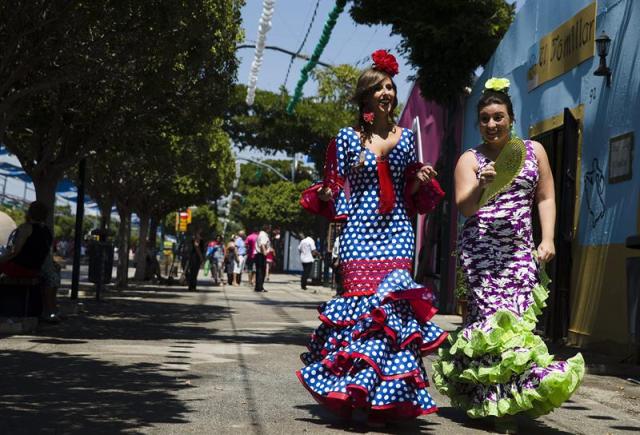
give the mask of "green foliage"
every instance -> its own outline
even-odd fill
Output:
[[[75,223],[76,219],[69,206],[55,206],[54,223],[54,234],[55,238],[71,239],[75,237]],[[82,235],[83,238],[87,236],[90,232],[92,230],[98,227],[98,219],[94,216],[85,215],[83,220]]]
[[[316,218],[303,210],[299,203],[300,192],[312,184],[307,180],[296,183],[282,181],[259,187],[251,187],[239,206],[231,209],[237,211],[239,220],[248,228],[258,228],[265,223],[270,223],[273,227],[278,227],[283,231],[291,231],[296,234],[300,232],[314,233],[317,226]]]
[[[0,210],[8,215],[13,219],[17,226],[21,225],[25,221],[25,217],[26,209],[18,206],[6,204],[0,204]]]
[[[212,239],[213,237],[221,232],[221,226],[214,211],[210,205],[202,205],[192,209],[192,221],[190,225],[190,231],[195,231],[199,229],[203,231],[202,235],[206,239]]]
[[[336,66],[331,68],[316,69],[311,73],[318,85],[318,98],[321,103],[334,103],[342,109],[354,113],[358,110],[357,106],[352,102],[352,98],[355,92],[357,81],[361,71],[351,65],[346,64]]]
[[[117,150],[107,155],[97,156],[91,159],[88,172],[88,190],[93,197],[108,193],[120,208],[128,208],[141,216],[161,218],[171,211],[214,200],[228,192],[235,174],[235,165],[228,136],[220,128],[220,123],[216,121],[206,130],[189,136],[167,135],[148,135],[146,141],[126,149]],[[174,221],[170,221],[166,228],[174,227]]]
[[[443,103],[451,101],[460,95],[464,87],[470,85],[475,70],[487,62],[512,22],[515,6],[503,0],[431,0],[427,1],[397,0],[390,8],[388,1],[378,0],[349,0],[352,2],[351,15],[356,22],[369,25],[391,25],[392,34],[399,34],[403,39],[399,48],[417,71],[416,77],[424,97]]]
[[[286,114],[288,95],[284,93],[280,95],[265,91],[257,90],[254,103],[250,108],[245,103],[246,90],[244,86],[238,85],[227,109],[227,113],[224,119],[224,128],[237,146],[258,149],[265,152],[283,151],[289,154],[302,153],[311,156],[316,163],[316,169],[322,168],[326,146],[339,129],[354,122],[356,117],[356,113],[334,102],[320,102],[313,98],[304,98],[298,104],[293,115]]]
[[[48,204],[54,202],[54,186],[64,172],[88,155],[126,156],[133,148],[144,148],[148,152],[163,139],[176,135],[182,138],[193,138],[200,134],[208,134],[213,119],[221,114],[231,90],[237,68],[236,45],[240,36],[240,0],[169,2],[163,0],[80,2],[35,0],[0,2],[0,52],[4,53],[0,67],[0,139],[17,158],[34,181],[38,198]],[[202,187],[179,181],[189,195]],[[134,172],[141,167],[139,160],[126,168]],[[153,177],[141,177],[148,181]]]
[[[238,184],[237,192],[243,195],[247,194],[249,189],[253,187],[263,186],[283,181],[282,178],[269,169],[251,162],[247,163],[243,163],[240,170],[240,178]],[[274,168],[287,177],[290,177],[291,171],[292,160],[264,160],[263,162]],[[295,181],[298,182],[306,180],[309,181],[313,180],[315,175],[311,169],[298,163],[295,173]]]

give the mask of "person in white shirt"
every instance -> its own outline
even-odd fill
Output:
[[[303,267],[303,270],[301,278],[301,289],[306,291],[307,287],[307,281],[310,275],[314,259],[314,255],[317,255],[316,246],[314,240],[309,236],[304,237],[304,234],[302,234],[303,238],[300,242],[298,246],[298,250],[300,255],[300,259]]]
[[[270,225],[265,224],[259,233],[255,245],[254,258],[256,271],[255,284],[254,290],[257,292],[267,292],[264,288],[264,284],[266,272],[266,256],[271,247],[270,240],[267,233],[270,229]]]

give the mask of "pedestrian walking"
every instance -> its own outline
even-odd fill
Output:
[[[391,78],[397,73],[397,61],[383,49],[373,53],[374,67],[365,69],[358,79],[354,99],[359,109],[357,126],[342,128],[328,148],[323,185],[316,191],[319,199],[329,206],[335,204],[334,216],[349,215],[341,235],[339,251],[345,292],[322,305],[319,312],[322,323],[312,336],[308,349],[301,357],[306,367],[297,372],[299,379],[318,401],[337,413],[348,416],[356,408],[374,421],[411,418],[437,411],[436,405],[427,391],[428,378],[421,357],[436,349],[448,335],[430,320],[436,312],[433,290],[414,282],[411,275],[414,247],[414,234],[409,216],[432,211],[444,195],[435,178],[436,173],[431,165],[417,162],[414,132],[396,125],[394,117],[397,100],[396,86]],[[347,200],[342,187],[348,179],[351,197]]]
[[[245,245],[247,256],[245,261],[246,269],[247,269],[249,285],[254,287],[255,283],[255,261],[256,243],[258,236],[259,232],[253,232],[248,235],[245,240]]]
[[[340,258],[339,254],[340,240],[340,236],[336,236],[331,254],[331,267],[333,271],[334,276],[334,280],[336,287],[336,295],[340,295],[343,291],[341,274],[340,271]]]
[[[438,389],[449,396],[472,417],[500,417],[521,412],[536,416],[548,413],[568,399],[579,385],[584,373],[584,361],[580,353],[566,361],[554,361],[542,339],[533,332],[548,292],[544,264],[555,256],[554,233],[556,210],[553,178],[546,152],[540,143],[530,140],[522,140],[511,133],[514,116],[512,104],[508,91],[509,80],[495,78],[488,81],[477,107],[479,129],[484,143],[462,154],[455,169],[455,194],[458,208],[467,218],[459,237],[458,250],[460,273],[468,307],[462,330],[451,338],[451,347],[441,351],[441,359],[434,364],[434,380]],[[543,239],[536,249],[533,242],[532,227],[532,204],[537,205]]]
[[[302,238],[298,246],[298,250],[303,269],[301,277],[301,290],[307,290],[307,282],[310,275],[315,257],[318,253],[316,250],[316,246],[314,241],[311,237],[307,235],[301,234]]]
[[[235,270],[237,270],[237,266],[238,260],[237,250],[236,246],[234,242],[230,241],[227,245],[225,251],[223,267],[225,272],[227,276],[227,283],[234,286],[238,285],[235,280]]]
[[[188,259],[186,265],[186,270],[185,274],[189,292],[190,291],[196,291],[198,274],[204,258],[205,245],[202,239],[202,230],[196,230],[188,244],[189,249]]]
[[[221,283],[224,285],[225,282],[223,274],[224,274],[224,264],[225,250],[223,237],[220,234],[216,239],[215,247],[212,252],[213,261],[212,262],[212,277],[214,277],[214,283]]]
[[[266,262],[266,274],[265,281],[268,282],[270,281],[271,272],[275,266],[276,251],[275,251],[273,244],[268,251],[265,258]]]
[[[173,264],[174,251],[175,245],[171,240],[165,239],[163,242],[162,256],[161,269],[164,271],[164,275],[169,276],[171,272],[171,268]]]
[[[266,256],[271,247],[270,240],[267,231],[270,231],[270,225],[264,224],[261,230],[258,234],[256,241],[254,254],[255,270],[256,268],[255,277],[255,285],[254,290],[257,292],[267,292],[264,288],[264,283],[266,275]]]
[[[237,236],[234,241],[236,248],[237,259],[238,259],[236,267],[234,270],[234,279],[236,284],[240,286],[242,279],[242,273],[244,269],[246,258],[246,253],[245,234],[244,230],[240,230]]]

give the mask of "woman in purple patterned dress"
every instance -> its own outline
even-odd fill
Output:
[[[555,249],[553,240],[556,210],[553,178],[545,150],[539,142],[515,140],[524,150],[524,165],[514,170],[513,177],[507,177],[498,193],[481,206],[480,201],[484,190],[496,180],[495,162],[501,152],[511,141],[511,126],[514,116],[506,79],[493,79],[488,82],[477,107],[480,131],[485,143],[461,155],[455,171],[456,202],[462,214],[467,217],[458,242],[459,265],[469,308],[463,329],[450,337],[451,348],[440,352],[441,359],[434,364],[434,380],[438,389],[450,397],[453,405],[463,407],[471,417],[499,417],[524,412],[536,416],[548,413],[570,397],[580,383],[584,373],[584,362],[580,353],[567,361],[554,361],[542,339],[533,333],[537,318],[545,304],[548,293],[546,286],[548,281],[541,266],[555,257]],[[534,201],[538,208],[542,232],[542,241],[535,250],[532,234],[532,208]]]

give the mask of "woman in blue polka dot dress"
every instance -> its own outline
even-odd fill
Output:
[[[328,163],[325,169],[334,168],[334,173],[325,175],[325,185],[317,191],[322,201],[335,201],[335,215],[348,220],[340,237],[340,254],[344,293],[319,306],[321,324],[312,335],[307,352],[300,355],[305,367],[297,372],[298,377],[315,399],[342,416],[349,416],[354,409],[363,409],[371,419],[380,421],[415,417],[437,411],[436,405],[427,391],[428,379],[421,357],[435,350],[448,335],[430,320],[436,312],[432,290],[414,282],[411,275],[414,247],[414,233],[408,216],[432,211],[444,195],[434,177],[436,173],[431,166],[416,161],[414,132],[395,125],[393,114],[397,104],[396,88],[391,77],[397,73],[397,64],[393,56],[379,49],[372,56],[374,65],[363,72],[359,78],[354,100],[360,108],[358,126],[341,129],[328,151]]]

